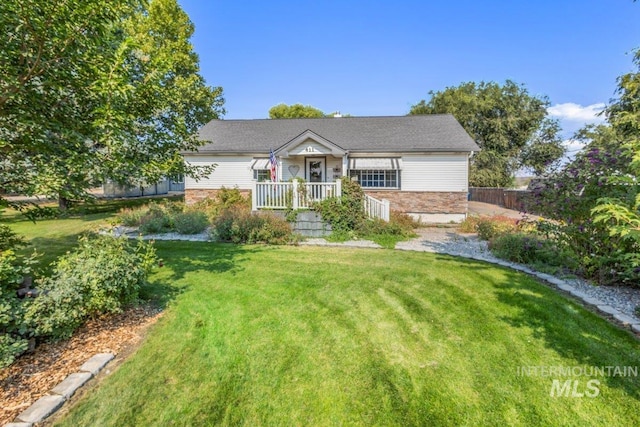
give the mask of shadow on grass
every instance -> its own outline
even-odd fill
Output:
[[[153,244],[157,248],[157,253],[164,266],[155,273],[149,285],[142,296],[163,308],[180,294],[189,290],[190,285],[184,280],[189,273],[196,272],[203,272],[212,273],[212,279],[217,274],[229,273],[235,275],[243,270],[242,264],[249,254],[261,251],[261,247],[255,247],[221,243],[174,241],[157,241]]]
[[[30,240],[28,245],[20,250],[19,254],[27,256],[32,253],[35,249],[39,256],[37,260],[37,266],[43,275],[50,275],[51,265],[56,259],[77,246],[79,237],[85,233],[83,231],[75,234],[67,235],[63,237],[36,237]]]
[[[497,296],[500,302],[519,309],[516,315],[500,317],[500,319],[513,327],[528,328],[533,331],[533,336],[544,341],[547,347],[563,357],[575,360],[575,366],[592,367],[640,367],[640,361],[637,340],[628,332],[614,326],[602,318],[560,295],[554,290],[540,283],[536,284],[531,278],[517,272],[508,272],[506,282],[496,284]],[[640,401],[640,378],[632,375],[626,376],[607,375],[571,379],[595,379],[605,382],[609,387],[622,389],[628,395]]]

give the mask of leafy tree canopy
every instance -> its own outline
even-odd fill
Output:
[[[18,2],[0,2],[0,25],[5,35],[0,43],[0,126],[0,187],[25,194],[44,194],[58,196],[62,199],[86,198],[88,188],[108,178],[128,184],[133,180],[154,181],[165,175],[180,173],[195,175],[202,171],[183,165],[179,151],[196,148],[200,143],[194,135],[200,126],[224,113],[221,87],[208,87],[199,73],[198,59],[189,40],[195,28],[175,0],[25,0]]]
[[[282,103],[270,108],[269,113],[269,118],[272,119],[297,118],[320,118],[325,117],[325,113],[318,109],[310,105],[295,104],[289,105]]]
[[[546,97],[531,96],[524,86],[508,80],[503,85],[493,82],[469,82],[437,92],[428,92],[431,98],[427,101],[423,100],[411,107],[409,114],[453,114],[482,150],[472,158],[470,173],[470,186],[496,187],[507,186],[511,184],[515,171],[523,166],[532,168],[537,174],[542,174],[561,158],[565,152],[558,135],[559,127],[557,122],[548,118],[546,109],[550,103]]]

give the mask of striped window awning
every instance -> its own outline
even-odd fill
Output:
[[[402,159],[398,158],[349,158],[349,170],[400,170],[402,167]]]
[[[269,169],[271,168],[270,159],[268,158],[258,158],[253,160],[250,168],[253,170],[260,170]]]

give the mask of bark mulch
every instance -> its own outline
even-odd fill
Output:
[[[147,327],[154,323],[161,315],[160,310],[146,305],[129,309],[123,313],[89,321],[68,340],[52,343],[39,344],[32,353],[24,354],[10,366],[0,370],[0,426],[10,422],[20,413],[58,384],[68,375],[77,371],[84,362],[97,353],[108,352],[118,354],[123,350],[139,344]]]

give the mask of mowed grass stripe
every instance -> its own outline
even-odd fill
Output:
[[[639,378],[602,378],[598,398],[550,398],[551,378],[517,376],[519,366],[640,365],[639,346],[634,338],[526,276],[482,263],[433,254],[378,250],[352,250],[340,248],[270,247],[158,242],[166,266],[154,275],[148,295],[170,300],[166,313],[137,353],[76,406],[61,425],[375,425],[640,425]]]

